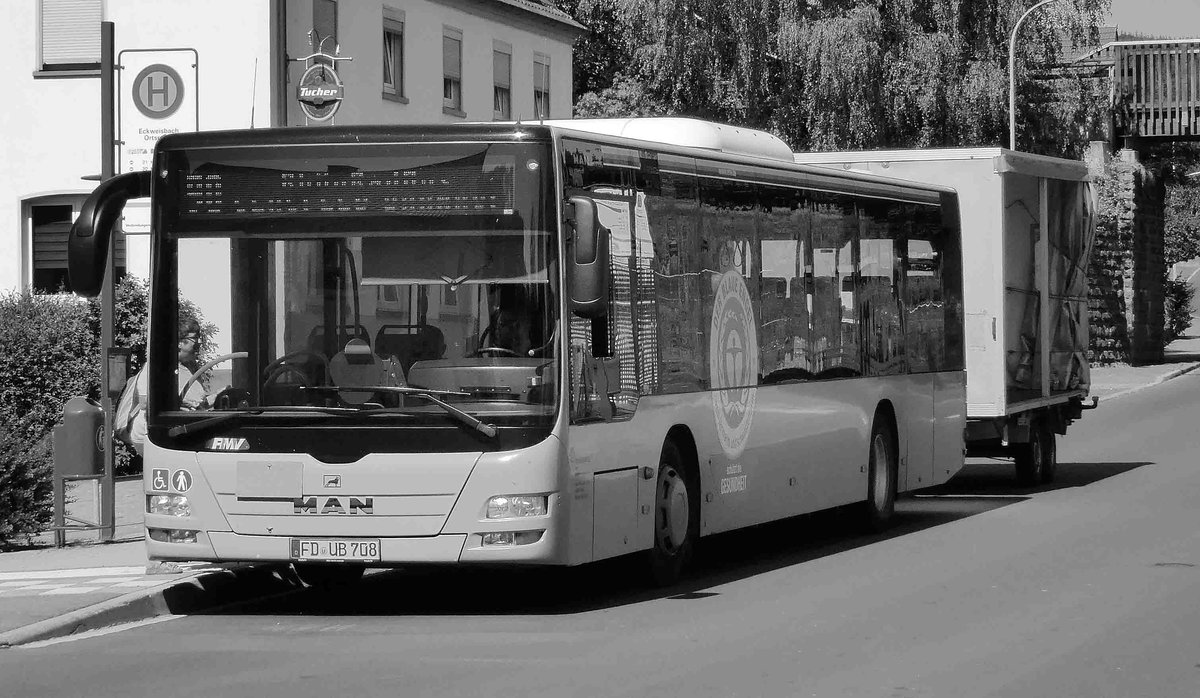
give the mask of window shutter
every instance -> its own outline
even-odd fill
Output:
[[[100,28],[102,16],[100,0],[41,0],[41,59],[43,68],[70,65],[75,66],[100,64]]]
[[[494,85],[507,88],[511,86],[511,58],[510,54],[496,50],[494,53],[493,59],[494,75]]]
[[[457,79],[461,78],[461,41],[449,36],[443,36],[443,63],[445,76]]]

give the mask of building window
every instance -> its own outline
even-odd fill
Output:
[[[69,290],[67,254],[69,234],[77,206],[59,199],[30,206],[32,262],[31,286],[34,292],[53,293]],[[113,232],[116,237],[114,263],[117,279],[125,275],[126,262],[124,234]]]
[[[40,0],[39,5],[40,54],[38,64],[38,71],[53,72],[95,70],[100,69],[100,44],[101,0]]]
[[[494,108],[493,119],[498,120],[511,120],[511,76],[512,54],[511,45],[502,42],[494,41],[493,61],[494,83]]]
[[[443,35],[443,112],[461,116],[465,116],[462,107],[462,34],[461,30],[445,27]]]
[[[534,109],[536,118],[548,118],[550,114],[550,60],[548,56],[535,53],[534,58]]]
[[[311,39],[314,52],[323,52],[329,55],[336,55],[338,43],[337,36],[337,0],[314,0],[312,5],[313,13],[312,29],[313,33]],[[332,61],[318,59],[316,60],[332,66]]]
[[[404,67],[404,12],[384,5],[383,14],[382,90],[384,98],[405,102]]]

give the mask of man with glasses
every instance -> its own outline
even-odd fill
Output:
[[[134,391],[129,395],[122,395],[114,426],[119,433],[124,426],[121,421],[128,419],[128,441],[140,455],[142,452],[146,435],[145,398],[148,392],[148,374],[144,366],[125,391]],[[176,371],[179,392],[183,389],[199,364],[199,354],[202,342],[199,324],[193,319],[181,319],[179,325],[178,360],[179,364]],[[199,380],[193,382],[182,397],[179,409],[190,410],[205,409],[209,408],[207,392]]]

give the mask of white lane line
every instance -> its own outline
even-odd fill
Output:
[[[40,594],[48,596],[57,595],[78,595],[104,591],[105,587],[96,587],[74,586],[45,591]]]
[[[10,572],[0,573],[0,582],[12,580],[45,579],[61,579],[83,577],[94,577],[115,576],[120,577],[135,576],[140,577],[145,575],[147,569],[143,567],[103,567],[72,569],[19,572]]]
[[[184,617],[183,615],[163,615],[138,621],[116,625],[67,636],[14,646],[12,649],[33,649],[70,642],[100,637],[121,632],[127,630],[173,620]]]

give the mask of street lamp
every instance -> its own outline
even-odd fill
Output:
[[[1043,0],[1030,8],[1019,18],[1010,35],[1009,50],[1009,118],[1010,125],[1009,132],[1010,137],[1009,144],[1010,149],[1016,150],[1015,100],[1015,46],[1017,34],[1021,25],[1028,16],[1039,8],[1059,0]]]

